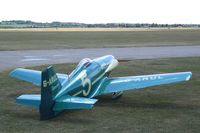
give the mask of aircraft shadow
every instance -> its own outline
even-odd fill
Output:
[[[94,108],[97,107],[102,107],[119,108],[141,108],[162,109],[166,109],[164,110],[173,109],[188,109],[188,110],[192,109],[199,108],[199,107],[192,105],[182,105],[170,102],[151,103],[146,102],[141,100],[134,100],[127,97],[121,98],[122,99],[113,100],[111,97],[111,95],[107,95],[103,96],[95,97],[99,100],[98,101],[94,106]],[[62,112],[58,116],[54,118],[49,120],[50,121],[54,121],[54,122],[58,121],[63,122],[81,124],[94,124],[95,122],[94,120],[89,118],[90,117],[81,117],[81,119],[79,114],[77,117],[77,114],[84,113],[84,111],[82,110],[66,110]],[[28,119],[37,120],[39,119],[39,113],[37,110],[33,109],[28,109],[28,112],[26,109],[23,111],[19,111],[8,110],[9,114],[13,116],[12,117],[18,118],[20,117],[24,119]],[[86,111],[90,111],[92,110],[88,110]],[[151,97],[148,98],[151,99]]]
[[[126,99],[123,99],[123,95],[121,100],[119,97],[119,99],[113,100],[110,95],[106,95],[108,96],[104,96],[98,97],[98,103],[97,101],[96,106],[102,107],[107,106],[114,108],[128,107],[131,108],[144,108],[161,109],[194,109],[199,107],[192,105],[182,105],[171,102],[161,102],[153,103],[147,102],[140,100],[133,100],[132,98],[130,99],[126,97]],[[146,98],[147,100],[145,101],[148,101],[152,99],[149,96],[149,100]],[[164,99],[163,101],[165,101]]]

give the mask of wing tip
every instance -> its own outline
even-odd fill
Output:
[[[14,77],[16,71],[14,71],[17,69],[12,70],[9,74],[10,77]]]
[[[17,68],[13,70],[9,73],[10,78],[11,77],[15,77],[18,73],[18,71],[22,70],[24,68]]]
[[[189,81],[190,80],[192,76],[192,72],[187,72],[188,74],[187,78],[186,76],[186,81]]]

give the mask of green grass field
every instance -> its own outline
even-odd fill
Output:
[[[126,62],[121,62],[114,72],[113,70],[112,76],[121,76],[134,75],[158,73],[185,71],[192,71],[193,75],[191,81],[167,85],[159,86],[141,90],[130,91],[126,91],[121,99],[115,101],[111,100],[111,96],[107,95],[99,98],[100,99],[93,109],[87,110],[66,111],[54,119],[47,121],[39,121],[39,116],[38,111],[28,107],[15,104],[15,98],[24,93],[39,93],[39,89],[27,83],[8,77],[8,71],[0,72],[0,132],[36,132],[34,133],[43,132],[80,132],[84,133],[93,132],[151,132],[155,133],[158,132],[164,132],[189,133],[194,132],[198,133],[200,129],[200,57],[194,57],[192,58],[178,58],[166,59],[144,60],[137,60]],[[70,72],[75,66],[75,64],[64,64],[60,65],[55,65],[56,72]],[[34,69],[41,69],[46,66],[34,67]]]
[[[188,45],[200,45],[200,29],[163,29],[151,30],[145,29],[140,31],[140,30],[127,31],[123,30],[121,31],[85,31],[54,31],[56,30],[50,31],[28,31],[24,30],[20,31],[9,31],[4,30],[0,31],[0,51],[5,50],[19,50],[42,49],[47,49],[80,48],[88,48],[111,47],[130,47],[137,46],[135,47],[146,46],[165,46]]]

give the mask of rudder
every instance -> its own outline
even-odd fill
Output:
[[[57,113],[58,112],[53,111],[53,108],[55,104],[54,97],[60,90],[62,87],[60,82],[52,66],[49,66],[48,68],[43,71],[42,70],[41,79],[41,95],[40,112],[40,119],[42,120],[46,120],[54,117]]]

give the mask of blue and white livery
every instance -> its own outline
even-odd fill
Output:
[[[139,76],[117,77],[109,77],[110,72],[118,66],[118,61],[112,55],[109,55],[98,58],[92,60],[88,58],[82,60],[73,71],[69,75],[56,73],[51,65],[43,71],[39,71],[20,68],[13,70],[10,74],[10,76],[29,82],[41,88],[41,94],[25,94],[17,97],[16,102],[20,104],[28,105],[34,107],[38,109],[40,113],[40,120],[46,120],[54,117],[61,112],[66,109],[91,109],[98,100],[92,97],[112,93],[112,98],[115,99],[121,97],[123,93],[123,91],[128,90],[140,89],[153,86],[189,80],[193,74],[190,72],[168,73],[163,74],[143,75]]]

